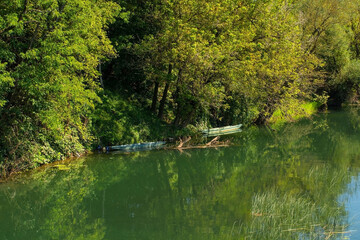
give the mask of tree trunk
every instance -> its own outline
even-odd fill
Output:
[[[359,45],[357,44],[355,44],[356,56],[356,58],[359,58],[360,56],[360,52]]]
[[[179,103],[178,103],[176,111],[175,119],[173,124],[176,126],[179,126],[180,125],[181,117],[181,107]]]
[[[179,100],[180,92],[180,88],[179,84],[181,84],[182,78],[182,68],[179,69],[178,77],[176,85],[176,90],[174,96],[174,101],[177,105],[176,109],[175,118],[173,123],[176,127],[177,126],[180,124],[181,118],[181,104]]]
[[[162,98],[160,102],[158,117],[161,119],[163,119],[163,114],[165,105],[167,98],[168,91],[170,86],[170,81],[171,80],[167,79],[165,87]],[[169,64],[168,74],[169,78],[172,72],[172,66],[173,65]]]
[[[99,59],[99,66],[98,64],[99,68],[99,74],[100,72],[99,80],[102,88],[104,89],[103,77],[102,73],[101,62]]]
[[[151,111],[155,113],[156,111],[156,107],[158,94],[159,82],[160,81],[156,80],[154,88],[153,96],[152,100]]]
[[[190,112],[186,112],[185,114],[186,118],[185,118],[181,121],[180,126],[184,128],[185,127],[192,122],[195,117],[198,104],[195,102],[191,101],[192,108]]]

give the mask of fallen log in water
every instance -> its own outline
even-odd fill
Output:
[[[193,145],[184,146],[184,144],[190,141],[191,137],[189,137],[184,140],[183,141],[180,137],[180,144],[176,147],[174,148],[180,151],[188,149],[199,149],[210,148],[225,147],[229,146],[230,142],[229,140],[228,140],[224,142],[219,142],[220,136],[218,136],[216,137],[206,144],[204,145],[197,145],[191,146]]]

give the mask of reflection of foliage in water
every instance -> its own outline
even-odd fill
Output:
[[[51,167],[44,171],[37,171],[26,184],[14,187],[18,195],[9,203],[0,201],[0,206],[10,206],[14,211],[6,211],[0,208],[1,213],[13,213],[11,230],[13,226],[24,227],[23,219],[36,219],[28,225],[39,226],[41,233],[45,238],[98,239],[235,239],[270,239],[275,236],[281,236],[275,239],[309,238],[326,239],[334,230],[340,231],[346,223],[341,221],[345,218],[344,206],[337,201],[340,195],[347,191],[347,185],[358,171],[355,167],[359,166],[360,149],[356,147],[360,142],[360,129],[356,120],[357,112],[323,115],[311,121],[307,120],[283,126],[273,130],[268,128],[252,128],[237,136],[234,140],[235,146],[228,148],[176,151],[159,151],[124,154],[95,155],[87,157],[87,161],[72,162],[68,170],[60,171]],[[35,227],[24,226],[27,232],[35,235]],[[2,218],[0,213],[0,224],[6,223],[6,218]],[[270,231],[264,231],[271,226],[276,226]],[[20,210],[14,202],[18,203],[24,211]],[[7,184],[0,188],[5,191]],[[336,227],[332,228],[335,221]]]
[[[36,171],[31,176],[20,179],[18,185],[10,186],[2,188],[2,193],[8,198],[8,204],[11,209],[11,217],[6,219],[1,219],[1,222],[7,221],[22,231],[11,232],[12,229],[8,229],[9,232],[2,228],[5,232],[0,232],[2,236],[9,238],[8,234],[13,236],[15,239],[28,238],[39,239],[103,239],[105,231],[102,218],[90,220],[84,204],[85,199],[93,195],[93,188],[96,180],[91,170],[84,165],[84,160],[72,162],[65,170],[60,171],[54,168],[50,167],[43,171]],[[2,226],[8,225],[9,223],[4,223]],[[24,219],[30,219],[25,222]]]

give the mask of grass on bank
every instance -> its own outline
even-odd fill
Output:
[[[319,111],[319,109],[323,104],[319,102],[294,102],[291,106],[287,106],[279,108],[276,109],[270,118],[268,122],[270,124],[276,127],[280,126],[288,122],[299,120],[299,119],[309,117]]]

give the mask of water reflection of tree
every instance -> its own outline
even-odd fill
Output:
[[[160,239],[181,239],[185,238],[204,239],[247,236],[248,232],[243,229],[250,229],[254,232],[254,196],[262,196],[272,189],[277,189],[280,199],[300,199],[293,204],[308,203],[303,210],[311,213],[314,217],[307,223],[325,227],[330,226],[330,222],[335,220],[338,224],[342,221],[344,214],[342,206],[336,201],[338,196],[343,193],[346,185],[350,179],[346,166],[339,165],[339,163],[327,164],[321,156],[314,154],[326,145],[315,140],[325,134],[327,121],[321,121],[323,127],[317,128],[305,122],[288,128],[275,131],[256,130],[245,137],[244,145],[237,147],[214,150],[193,150],[182,153],[171,151],[164,154],[160,152],[133,159],[126,164],[126,170],[118,169],[118,174],[124,177],[113,182],[112,189],[117,189],[118,195],[113,196],[122,209],[118,213],[127,211],[122,222],[124,236],[149,236]],[[303,222],[294,220],[305,217],[300,215],[294,216],[283,215],[276,221],[291,222],[299,226]],[[278,232],[292,228],[288,225],[286,229],[278,228]],[[309,234],[309,230],[317,230],[308,227],[304,234]],[[329,139],[323,136],[321,141],[329,142]],[[318,212],[312,212],[314,208],[323,210]],[[147,221],[138,221],[134,218],[145,219]],[[256,201],[258,209],[261,202]],[[285,208],[295,207],[288,204]],[[143,233],[144,226],[148,229]]]
[[[30,181],[21,189],[17,189],[17,196],[7,205],[14,209],[11,224],[24,227],[27,232],[17,233],[19,237],[35,235],[35,226],[39,226],[43,237],[56,239],[69,237],[74,240],[84,235],[88,239],[234,239],[248,238],[253,239],[284,239],[311,238],[324,239],[336,231],[343,230],[344,208],[337,200],[340,195],[346,191],[346,187],[357,170],[351,171],[352,166],[358,166],[360,149],[352,146],[360,144],[360,129],[356,121],[357,113],[346,112],[338,115],[334,114],[283,126],[273,130],[262,128],[254,128],[237,137],[236,146],[230,148],[177,151],[161,151],[126,154],[95,155],[87,159],[86,165],[80,162],[63,171],[53,169],[33,175]],[[24,219],[36,219],[27,225],[22,224]],[[5,218],[0,217],[1,223],[5,223]],[[13,192],[6,195],[11,198]]]
[[[337,152],[344,152],[346,146],[338,140],[349,137],[352,144],[360,140],[351,138],[344,129],[336,129],[337,119],[323,119],[301,122],[275,131],[262,129],[254,131],[245,136],[241,146],[231,148],[215,150],[192,150],[185,153],[169,152],[156,161],[149,159],[141,160],[129,168],[134,170],[134,176],[120,181],[124,185],[130,182],[142,182],[142,196],[137,198],[141,203],[141,217],[147,219],[151,226],[146,234],[150,236],[165,239],[170,237],[176,239],[185,238],[208,239],[214,237],[228,237],[235,234],[235,230],[247,224],[251,225],[254,218],[253,213],[254,196],[262,196],[271,189],[275,189],[282,199],[296,198],[306,203],[304,211],[312,212],[314,216],[311,222],[325,228],[334,223],[341,224],[344,216],[344,209],[337,201],[338,196],[344,192],[351,177],[348,173],[348,169],[351,164],[346,153],[340,161],[333,159]],[[301,218],[304,216],[289,216],[283,215],[278,221],[288,221],[295,217]],[[314,228],[306,228],[302,234],[310,234],[308,230],[319,231]],[[144,180],[138,180],[145,172],[150,179]],[[142,229],[138,221],[132,230]],[[322,233],[324,238],[329,236],[327,231]],[[238,231],[240,235],[245,236],[246,232]],[[314,213],[313,209],[323,209]],[[146,198],[147,202],[138,199]],[[150,189],[149,184],[156,187]],[[290,204],[285,208],[292,208]]]
[[[48,168],[42,171],[38,171],[32,174],[28,177],[23,176],[16,184],[11,184],[3,185],[0,191],[7,200],[0,198],[0,205],[4,206],[8,209],[2,209],[1,226],[1,235],[3,239],[103,239],[105,233],[105,229],[102,218],[90,219],[89,214],[85,205],[85,199],[89,198],[93,195],[93,191],[96,180],[91,170],[86,167],[83,163],[85,161],[77,161],[65,167],[61,171],[56,168]]]
[[[255,200],[266,196],[267,201],[252,201],[252,210],[256,215],[247,227],[247,234],[250,239],[298,239],[302,236],[311,239],[327,239],[340,237],[333,233],[344,227],[343,222],[345,214],[343,206],[337,202],[338,196],[346,191],[346,185],[351,181],[351,174],[356,174],[357,171],[349,172],[355,161],[359,157],[360,150],[352,147],[360,143],[359,135],[356,129],[344,119],[344,115],[338,119],[336,114],[314,121],[307,121],[284,127],[275,131],[267,131],[271,138],[271,145],[268,139],[265,145],[259,145],[259,138],[255,137],[254,144],[265,151],[255,150],[255,159],[261,159],[265,163],[269,163],[277,169],[274,187],[279,195],[274,197],[274,194],[268,194],[268,191],[261,191],[255,194]],[[308,202],[302,205],[305,212],[312,217],[306,224],[301,226],[300,221],[294,221],[307,217],[293,212],[291,217],[285,214],[271,221],[263,215],[270,209],[276,210],[280,208],[287,209],[296,209],[297,205]],[[276,201],[270,201],[276,197],[282,199],[298,199],[290,206],[287,201],[282,205],[276,205]],[[264,231],[255,231],[259,226],[263,226],[268,230]],[[293,222],[293,226],[280,226],[288,222]],[[255,135],[264,133],[264,131],[255,130]],[[295,229],[291,234],[286,228]],[[309,227],[313,225],[320,228]]]

